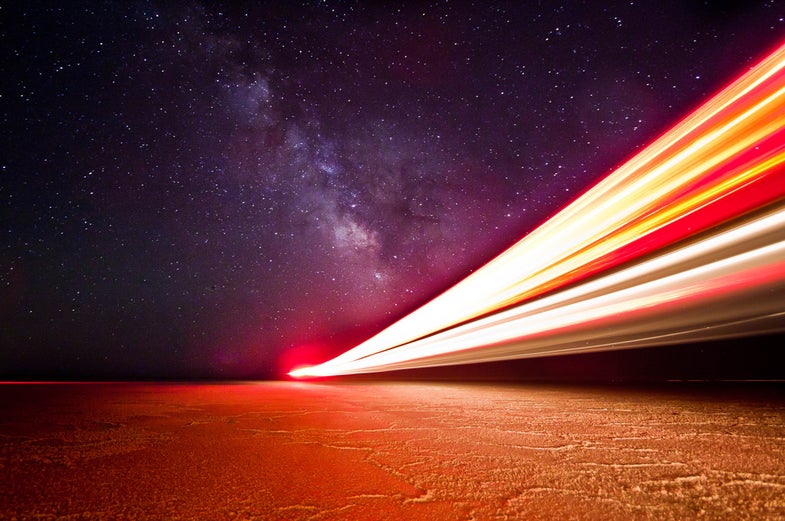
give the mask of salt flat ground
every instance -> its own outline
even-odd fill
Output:
[[[4,519],[394,519],[785,519],[785,395],[779,387],[763,391],[732,387],[668,386],[654,388],[428,383],[320,383],[269,382],[222,384],[152,384],[148,383],[0,385],[0,516]]]

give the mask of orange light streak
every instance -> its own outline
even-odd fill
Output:
[[[578,350],[600,350],[749,334],[785,329],[785,128],[785,44],[527,236],[443,294],[356,347],[323,364],[291,373],[298,378],[536,356]],[[620,288],[616,272],[629,275],[629,270],[645,270],[646,276]],[[761,221],[767,224],[766,240],[756,239]],[[749,213],[767,207],[765,219],[750,218]],[[701,248],[722,242],[723,250]],[[682,266],[683,271],[674,273],[671,266]]]

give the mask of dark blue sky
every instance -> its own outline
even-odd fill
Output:
[[[325,357],[348,348],[446,288],[529,231],[785,39],[785,6],[770,2],[627,1],[623,2],[532,2],[330,3],[70,2],[2,7],[2,158],[0,186],[0,377],[265,377],[302,356]]]

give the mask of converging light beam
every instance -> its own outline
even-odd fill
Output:
[[[642,347],[785,331],[785,49],[783,45],[526,237],[449,290],[356,347],[323,364],[292,371],[293,377],[316,377],[490,361],[579,352]]]

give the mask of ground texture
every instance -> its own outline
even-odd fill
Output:
[[[277,383],[207,385],[139,384],[0,385],[0,518],[10,519],[532,519],[785,519],[785,396],[777,388],[758,391],[690,386],[650,388],[414,383]]]

